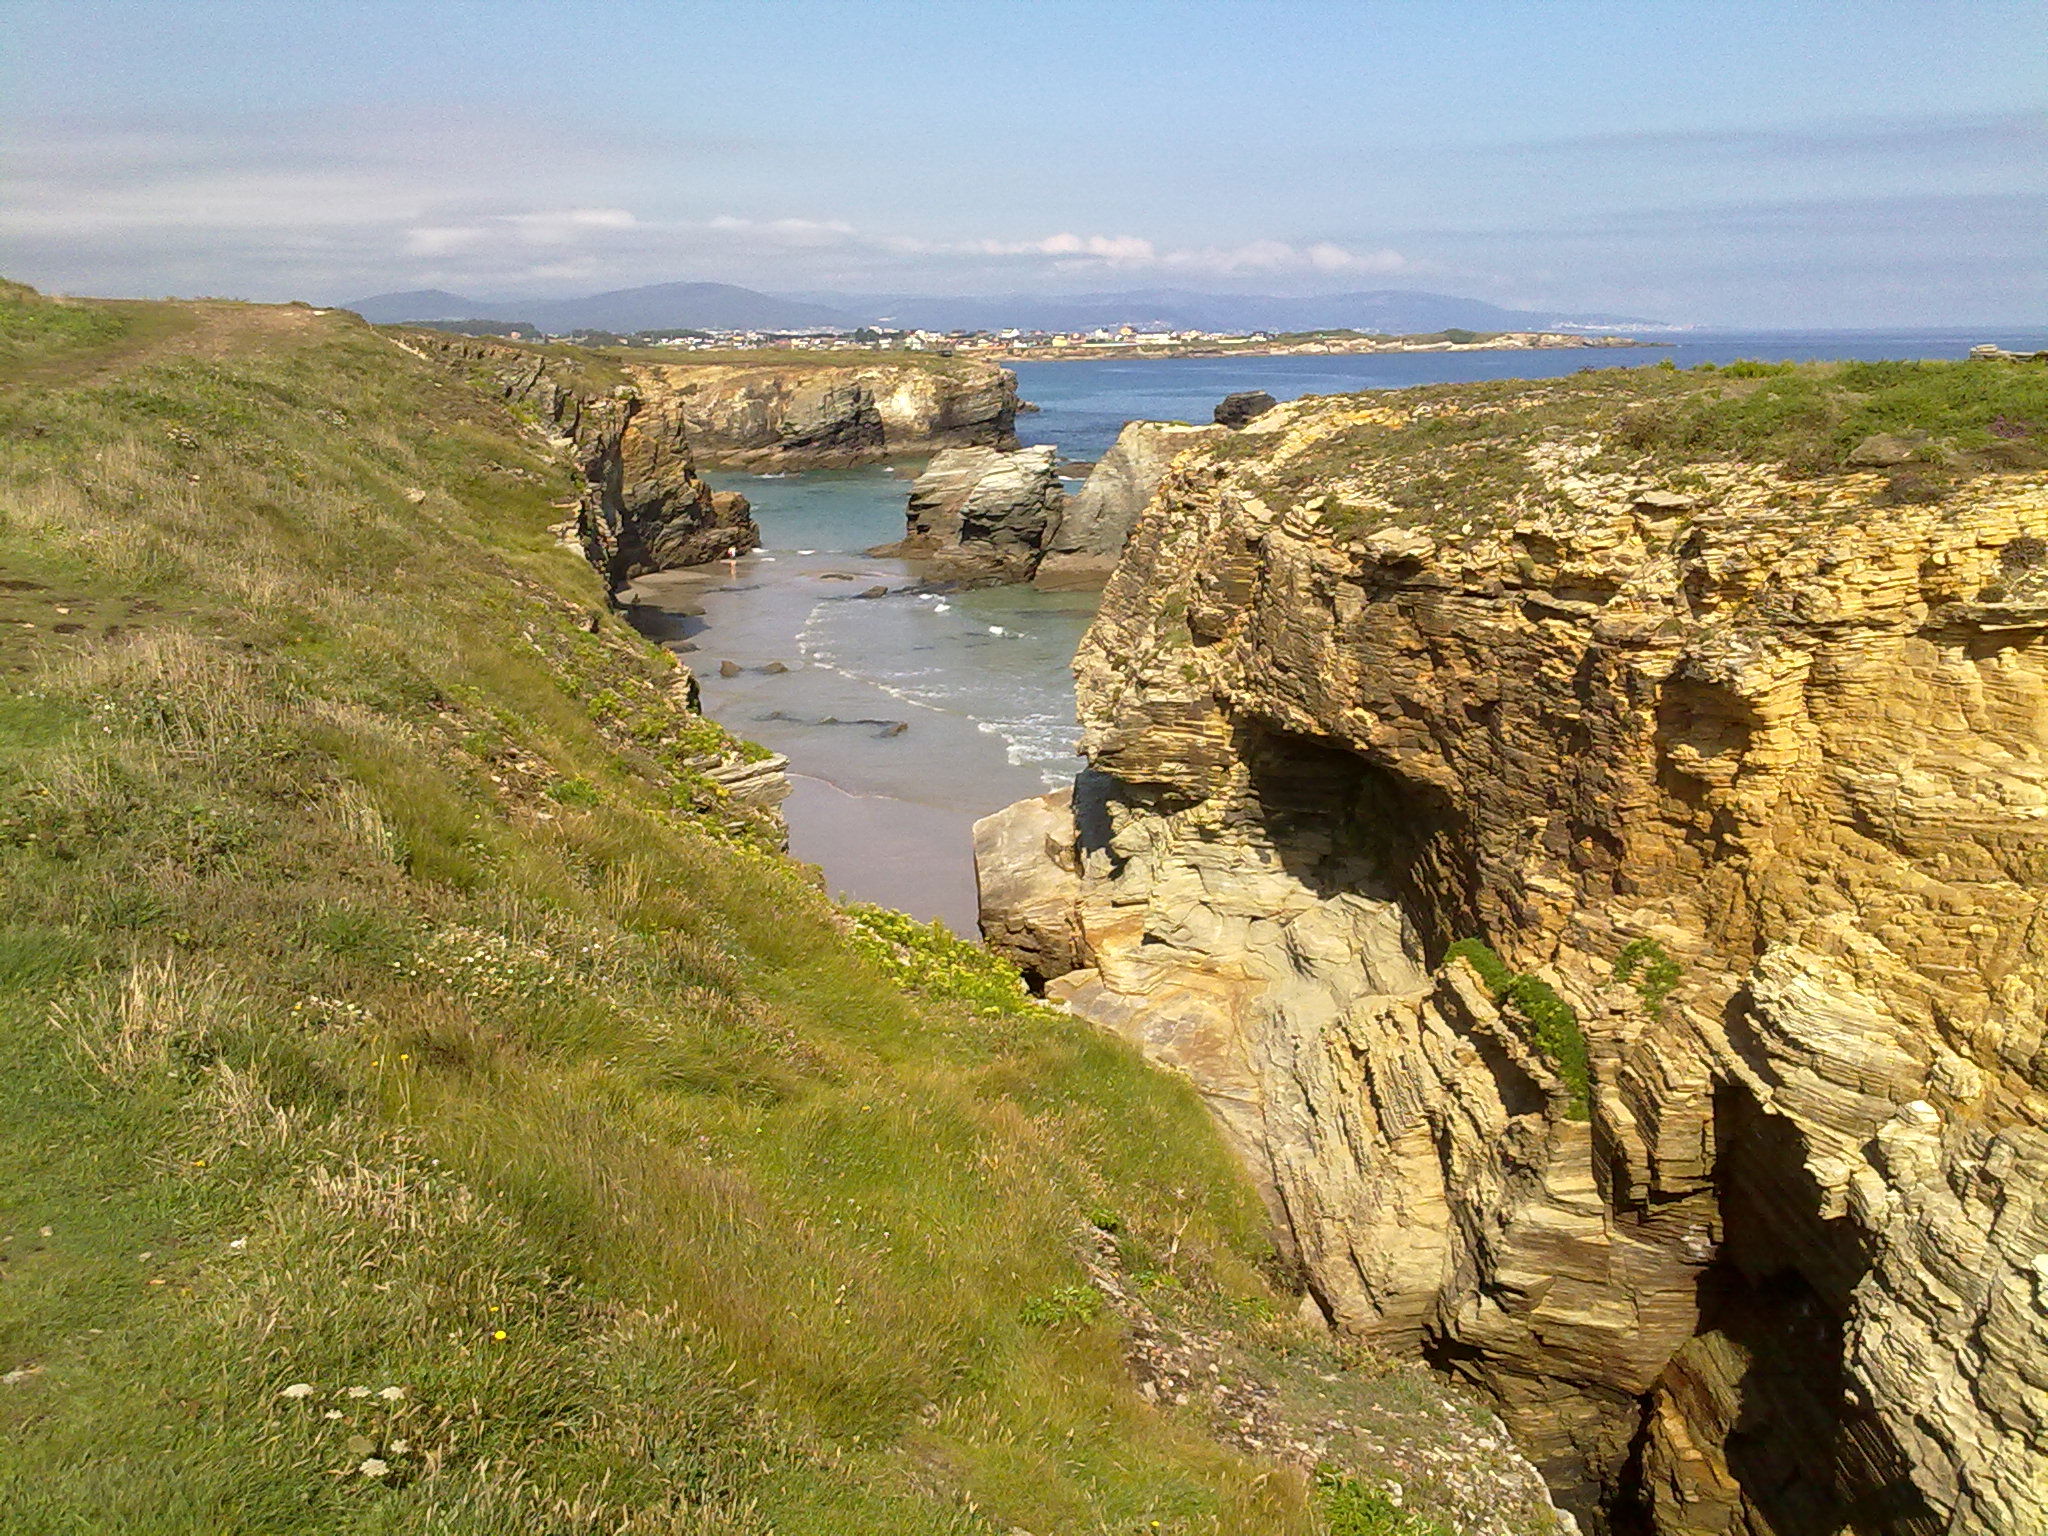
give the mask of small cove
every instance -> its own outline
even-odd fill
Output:
[[[794,791],[786,805],[793,854],[822,867],[831,891],[944,922],[964,936],[977,932],[971,823],[1006,804],[1068,782],[1078,765],[1071,659],[1095,607],[1096,593],[1043,593],[1019,586],[950,593],[927,590],[911,565],[861,553],[900,537],[909,482],[921,465],[909,464],[775,476],[713,471],[706,478],[752,500],[764,546],[741,560],[643,578],[632,587],[634,621],[653,638],[675,646],[699,676],[706,714],[789,758]],[[1280,398],[1458,380],[1555,376],[1586,368],[1760,358],[1958,357],[1983,336],[1946,335],[1708,337],[1660,348],[1017,363],[1021,397],[1041,407],[1017,420],[1024,444],[1053,443],[1070,459],[1097,459],[1127,419],[1206,420],[1215,402],[1236,389],[1265,389]]]
[[[927,590],[910,564],[860,553],[900,536],[910,474],[888,467],[775,477],[712,473],[713,484],[748,494],[762,529],[764,546],[729,569],[724,563],[644,578],[631,589],[642,630],[678,648],[699,676],[705,711],[741,734],[790,757],[794,791],[786,805],[793,854],[823,867],[831,890],[976,931],[969,829],[976,818],[1069,779],[1077,766],[1070,659],[1094,607],[1094,595],[1000,588],[944,593]]]

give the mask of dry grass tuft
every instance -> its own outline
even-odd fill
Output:
[[[191,972],[171,955],[136,959],[116,981],[100,983],[53,1006],[49,1020],[101,1077],[114,1084],[131,1085],[168,1070],[177,1047],[196,1047],[239,1016],[239,1002],[220,971],[209,968]]]

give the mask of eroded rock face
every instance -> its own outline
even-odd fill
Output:
[[[680,420],[701,462],[765,472],[851,466],[961,446],[1015,448],[1014,419],[1019,405],[1014,375],[989,363],[953,358],[942,365],[923,362],[837,366],[795,361],[787,365],[690,363],[637,365],[628,370],[641,394]]]
[[[2029,1532],[2048,1529],[2048,549],[2048,480],[1985,474],[1933,505],[1884,506],[1878,473],[1796,480],[1736,462],[1595,469],[1600,443],[1561,436],[1516,441],[1510,490],[1421,506],[1398,456],[1346,480],[1345,444],[1412,426],[1399,397],[1283,405],[1230,444],[1181,457],[1135,532],[1076,665],[1095,795],[1082,818],[1029,801],[977,829],[991,933],[1069,1002],[1194,1079],[1263,1183],[1321,1308],[1340,1330],[1427,1355],[1486,1386],[1568,1504],[1670,1533]],[[1478,936],[1573,1005],[1591,1055],[1590,1114],[1517,1016],[1447,946]],[[1679,965],[1670,993],[1615,977],[1628,945]]]
[[[1189,448],[1214,439],[1225,429],[1136,420],[1125,425],[1111,449],[1094,465],[1082,490],[1068,500],[1033,579],[1036,585],[1053,589],[1075,589],[1102,586],[1115,565],[1142,510],[1151,499],[1176,455]]]
[[[978,447],[947,449],[935,455],[909,491],[905,539],[875,552],[917,561],[945,578],[974,582],[1029,581],[1043,557],[1048,538],[1058,526],[1066,499],[1055,467],[1056,449],[1044,446],[1007,451]]]
[[[403,346],[440,361],[532,413],[578,466],[584,486],[574,521],[574,536],[613,588],[645,573],[698,564],[756,547],[760,537],[744,495],[713,491],[697,473],[686,420],[669,402],[649,398],[631,386],[605,386],[543,352],[438,332],[407,332]]]

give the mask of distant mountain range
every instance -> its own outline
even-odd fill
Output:
[[[899,294],[806,293],[790,296],[855,314],[865,321],[887,319],[896,324],[937,330],[1018,328],[1050,330],[1083,330],[1128,325],[1142,329],[1280,332],[1346,328],[1389,333],[1424,333],[1459,327],[1483,331],[1608,328],[1659,324],[1639,317],[1509,309],[1473,299],[1403,290],[1384,290],[1298,297],[1204,293],[1171,288],[1048,296],[1024,294],[963,297]]]
[[[375,295],[345,305],[375,322],[479,320],[513,313],[554,334],[584,329],[618,332],[684,328],[765,330],[856,326],[886,322],[898,327],[937,330],[1089,330],[1099,328],[1296,331],[1345,328],[1399,334],[1462,328],[1482,331],[1662,328],[1661,322],[1630,316],[1508,309],[1475,299],[1401,290],[1295,297],[1206,293],[1169,289],[1054,295],[941,296],[910,294],[861,295],[833,292],[770,294],[720,283],[667,283],[554,301],[476,299],[434,289]]]
[[[588,329],[625,333],[646,330],[693,328],[725,330],[855,326],[862,322],[846,313],[799,299],[768,295],[731,284],[675,282],[607,292],[584,297],[549,301],[476,299],[434,289],[376,295],[344,304],[375,323],[470,320],[515,314],[554,334]]]

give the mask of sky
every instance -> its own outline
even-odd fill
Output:
[[[122,296],[211,294],[323,302],[426,286],[483,298],[556,297],[665,281],[725,281],[776,292],[1065,293],[1139,288],[1316,294],[1394,288],[1723,327],[2048,326],[2048,7],[2035,0],[1348,0],[549,0],[0,0],[0,273],[55,291]]]

